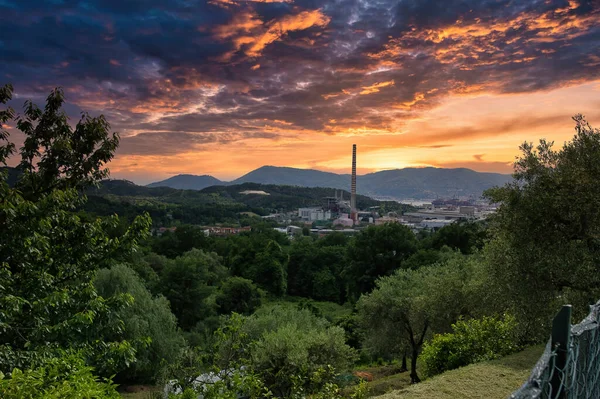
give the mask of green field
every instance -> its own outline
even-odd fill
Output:
[[[483,398],[488,399],[505,398],[522,385],[530,374],[533,367],[539,358],[543,350],[542,346],[536,346],[498,360],[484,362],[449,371],[418,384],[390,392],[375,398],[380,399],[468,399]],[[408,372],[386,378],[390,386],[394,386],[394,376],[398,381],[398,386],[402,382],[408,380]],[[377,380],[370,384],[378,384]]]

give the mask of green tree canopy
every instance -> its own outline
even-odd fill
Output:
[[[509,307],[510,312],[516,315],[527,336],[535,338],[535,332],[544,333],[551,316],[557,309],[557,302],[572,303],[576,309],[583,310],[600,296],[600,156],[600,131],[591,127],[582,116],[574,116],[576,135],[559,150],[553,150],[553,143],[541,140],[537,147],[530,143],[521,144],[522,156],[515,162],[514,182],[485,192],[488,198],[499,205],[497,213],[491,220],[492,241],[488,247],[489,271],[493,277],[504,305]]]
[[[231,277],[223,282],[216,297],[215,301],[218,307],[219,314],[229,314],[233,312],[244,315],[249,315],[261,305],[261,295],[257,287],[250,280],[239,277]]]
[[[132,269],[124,264],[114,265],[111,269],[102,269],[98,271],[94,281],[98,294],[106,298],[125,293],[133,296],[133,304],[119,311],[118,316],[124,321],[124,337],[134,345],[136,350],[136,361],[117,375],[118,379],[128,381],[151,382],[155,381],[163,364],[175,361],[179,356],[185,345],[185,341],[177,326],[177,320],[170,310],[170,305],[167,299],[162,296],[153,297],[144,285],[143,281]]]
[[[69,125],[61,108],[64,101],[62,90],[52,91],[43,112],[29,101],[25,105],[24,115],[18,119],[17,127],[25,136],[25,143],[20,152],[22,174],[15,187],[9,187],[3,174],[0,182],[0,371],[11,371],[14,367],[27,368],[45,356],[62,348],[79,349],[94,363],[100,372],[111,373],[134,358],[134,348],[117,333],[122,329],[114,310],[128,303],[131,297],[123,296],[106,299],[96,293],[92,280],[96,271],[128,256],[147,232],[150,221],[147,217],[137,218],[123,235],[115,236],[107,233],[119,223],[117,217],[84,221],[73,211],[85,200],[78,191],[106,176],[108,172],[101,167],[112,158],[119,136],[110,133],[104,117],[92,118],[84,114],[74,130]],[[9,140],[8,132],[0,133],[0,164],[5,164],[15,147]],[[0,103],[6,103],[11,97],[12,87],[6,86],[0,90]],[[13,116],[13,110],[0,110],[0,119],[5,120]],[[112,342],[103,340],[106,335],[116,337]]]
[[[332,366],[334,370],[341,371],[349,367],[356,357],[355,351],[345,343],[344,329],[336,326],[331,326],[327,320],[317,317],[308,310],[282,306],[261,308],[246,320],[243,328],[250,340],[255,342],[250,348],[251,366],[270,390],[278,397],[284,398],[289,397],[294,387],[295,378],[307,384],[310,376],[319,370],[327,370]],[[324,375],[317,388],[322,388],[326,382],[331,382],[334,375],[330,373]],[[316,388],[307,386],[307,393]]]
[[[365,334],[364,347],[374,353],[388,353],[404,354],[405,348],[409,346],[411,354],[411,382],[418,382],[419,378],[416,371],[416,361],[424,341],[431,332],[443,332],[448,330],[450,326],[459,316],[467,313],[470,305],[468,283],[474,271],[474,260],[458,255],[442,264],[421,268],[417,270],[399,270],[391,276],[383,277],[377,281],[377,288],[369,294],[363,295],[357,304],[359,322]]]
[[[171,304],[172,311],[176,316],[182,329],[189,330],[202,320],[216,314],[214,306],[208,300],[217,290],[219,285],[227,276],[227,269],[222,265],[220,257],[214,253],[207,253],[201,250],[194,249],[169,262],[161,275],[161,281],[162,291]]]
[[[362,293],[369,293],[375,286],[375,282],[379,277],[391,275],[397,269],[401,268],[403,261],[416,251],[417,247],[416,237],[408,227],[397,223],[388,223],[381,226],[370,226],[353,238],[348,247],[348,266],[344,272],[345,277],[349,284],[349,290],[353,298],[357,298]]]

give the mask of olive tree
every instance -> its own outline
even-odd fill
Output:
[[[403,355],[406,347],[410,348],[411,359],[410,376],[413,383],[420,381],[416,368],[418,355],[426,338],[433,332],[443,332],[449,329],[451,325],[459,316],[468,313],[469,303],[469,281],[474,271],[474,260],[458,255],[445,263],[413,270],[399,270],[391,276],[383,277],[376,282],[376,288],[369,294],[363,295],[357,303],[359,322],[365,335],[364,347],[374,353],[388,352]]]
[[[493,278],[501,301],[500,306],[517,316],[523,335],[531,340],[546,334],[549,321],[561,303],[571,302],[576,309],[586,312],[587,304],[595,302],[600,296],[600,167],[600,130],[592,128],[580,114],[573,118],[575,122],[575,136],[559,149],[554,149],[553,143],[542,139],[537,147],[530,143],[523,143],[520,148],[523,154],[515,162],[514,181],[502,187],[491,189],[485,193],[488,198],[499,205],[497,212],[490,222],[491,240],[486,251],[489,263],[489,272]]]

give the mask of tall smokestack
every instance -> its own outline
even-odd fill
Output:
[[[351,189],[351,216],[352,220],[357,221],[356,194],[356,144],[353,144],[352,157],[352,166]]]

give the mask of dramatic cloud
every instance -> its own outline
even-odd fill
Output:
[[[360,143],[365,170],[416,165],[463,165],[482,170],[503,170],[512,162],[519,142],[545,136],[568,140],[570,112],[583,112],[594,118],[600,86],[600,2],[593,0],[325,0],[258,0],[162,1],[154,0],[26,1],[0,1],[0,82],[12,82],[17,91],[16,108],[27,97],[40,103],[53,87],[62,85],[71,104],[68,112],[74,117],[82,110],[105,114],[124,138],[112,170],[142,176],[147,165],[161,165],[145,171],[149,175],[182,172],[197,173],[238,174],[266,163],[335,170],[345,168],[348,144]],[[200,158],[229,156],[232,162],[208,163]],[[575,98],[565,108],[565,97]]]

